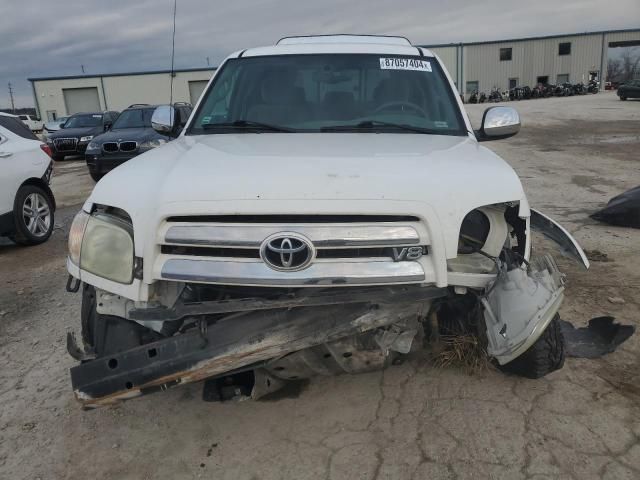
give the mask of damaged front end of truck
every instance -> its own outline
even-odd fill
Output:
[[[387,367],[440,334],[471,334],[480,338],[489,356],[505,369],[534,379],[563,366],[562,337],[557,328],[557,313],[564,295],[564,277],[550,255],[530,258],[532,227],[560,245],[565,253],[589,266],[584,254],[573,238],[551,219],[516,202],[483,206],[465,215],[459,227],[457,254],[446,260],[437,233],[425,227],[425,219],[418,216],[358,215],[216,217],[192,215],[188,217],[165,216],[158,227],[157,253],[152,266],[141,265],[141,259],[132,254],[130,285],[144,292],[144,298],[131,298],[130,289],[109,287],[95,275],[101,269],[116,278],[115,262],[101,260],[96,250],[111,236],[126,248],[127,235],[133,236],[133,221],[123,210],[93,204],[76,216],[70,237],[69,289],[82,291],[82,345],[69,333],[67,351],[81,363],[70,370],[75,397],[87,408],[98,407],[180,385],[207,379],[214,387],[214,397],[224,399],[239,395],[259,398],[283,387],[288,382],[324,375],[367,372]],[[142,272],[147,266],[154,281],[145,283]]]

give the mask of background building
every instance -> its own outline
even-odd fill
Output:
[[[41,118],[50,121],[58,117],[75,113],[110,110],[121,111],[133,103],[165,104],[170,102],[171,71],[139,72],[116,74],[32,78],[28,79],[32,83],[35,106]],[[175,70],[173,80],[173,102],[187,102],[195,104],[211,76],[215,68]]]
[[[476,90],[488,92],[493,88],[503,90],[526,85],[532,87],[539,83],[547,83],[556,84],[566,82],[576,83],[581,82],[587,83],[592,78],[600,81],[604,76],[605,82],[609,56],[612,48],[636,46],[640,44],[640,29],[560,35],[482,42],[425,46],[438,55],[445,64],[456,84],[460,93],[470,93]],[[600,88],[604,88],[603,81]]]
[[[442,58],[461,93],[470,93],[476,90],[488,92],[493,88],[504,90],[518,86],[534,86],[538,83],[586,83],[591,79],[601,80],[606,77],[608,60],[614,48],[640,45],[640,29],[633,29],[550,36],[494,41],[439,45],[424,45]],[[83,111],[121,110],[134,103],[160,104],[169,102],[171,71],[164,71],[58,77],[31,78],[36,109],[41,117],[49,121],[57,117]],[[195,104],[215,68],[175,70],[173,81],[173,100]],[[604,88],[604,81],[599,87]]]

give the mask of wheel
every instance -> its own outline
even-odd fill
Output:
[[[89,173],[92,179],[96,182],[98,182],[104,175],[104,174],[96,172],[95,170],[89,169]]]
[[[621,96],[619,97],[621,101],[626,101],[627,99],[627,97],[625,96]]]
[[[54,224],[54,215],[52,201],[48,194],[40,187],[33,185],[24,185],[18,190],[14,204],[15,234],[11,237],[14,242],[23,245],[34,245],[42,243],[48,240],[51,235]]]
[[[535,379],[540,378],[563,367],[565,356],[565,343],[560,324],[560,318],[557,313],[541,336],[528,350],[514,360],[500,367],[504,371],[528,378]]]
[[[63,161],[65,157],[64,155],[57,154],[53,154],[52,157],[53,160],[56,161]]]

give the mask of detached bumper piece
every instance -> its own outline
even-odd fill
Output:
[[[289,354],[381,328],[407,324],[426,314],[431,300],[448,295],[446,289],[422,288],[411,299],[405,294],[397,297],[389,296],[382,303],[371,297],[361,303],[329,305],[236,313],[204,328],[195,328],[184,333],[122,352],[111,354],[79,365],[71,369],[72,387],[77,398],[87,409],[112,404],[144,394],[237,371],[241,369],[260,368]],[[396,344],[406,346],[398,334],[387,342],[381,330],[379,344],[385,346]]]

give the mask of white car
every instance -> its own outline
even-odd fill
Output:
[[[19,120],[13,116],[0,113],[0,236],[5,236],[20,244],[27,245],[35,245],[45,242],[51,235],[54,224],[55,199],[49,185],[53,167],[48,146],[43,143]]]
[[[30,130],[34,132],[38,132],[42,131],[43,127],[43,121],[36,118],[35,116],[23,114],[18,115],[18,117],[24,124],[28,126]]]
[[[531,208],[514,169],[480,143],[516,135],[521,124],[514,108],[499,106],[487,108],[479,130],[472,127],[449,74],[435,54],[400,37],[348,36],[287,37],[275,45],[232,53],[214,74],[183,131],[179,134],[174,108],[159,106],[152,117],[155,130],[178,139],[139,156],[103,177],[74,220],[69,237],[68,290],[82,290],[82,347],[68,337],[68,352],[82,362],[70,370],[76,398],[90,408],[210,377],[218,386],[213,396],[244,394],[257,398],[282,386],[285,382],[321,374],[354,373],[385,367],[415,347],[419,331],[436,342],[442,335],[476,335],[501,368],[535,379],[563,366],[564,344],[557,313],[564,296],[564,279],[551,256],[531,257],[531,230],[536,227],[588,268],[583,250],[560,225]]]

